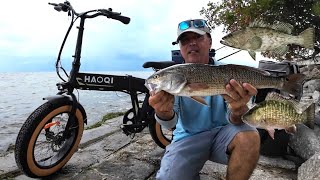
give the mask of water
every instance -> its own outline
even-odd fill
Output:
[[[0,87],[1,91],[0,102],[0,137],[1,135],[0,144],[0,152],[6,151],[10,145],[13,145],[17,136],[19,130],[24,122],[35,109],[45,102],[42,98],[48,96],[55,95],[58,91],[56,87],[56,83],[61,81],[58,77],[55,72],[33,72],[29,73],[0,73]],[[124,111],[131,108],[130,95],[121,92],[89,91],[79,90],[79,96],[75,90],[75,94],[79,97],[80,104],[81,103],[86,111],[88,118],[88,125],[91,125],[102,119],[103,115],[111,112]],[[136,77],[145,78],[149,76],[153,72],[144,72],[134,71],[132,72],[103,72],[107,74],[120,75],[124,75],[128,74]]]

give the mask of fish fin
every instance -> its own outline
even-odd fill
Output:
[[[250,28],[270,28],[271,27],[270,24],[267,23],[261,20],[256,20],[251,23],[249,25]]]
[[[283,56],[289,49],[290,48],[286,45],[281,45],[283,46],[280,46],[272,50],[271,49],[271,53],[281,56]]]
[[[274,100],[282,100],[283,96],[282,98],[282,95],[276,92],[270,92],[266,95],[265,100],[265,101]]]
[[[190,98],[199,103],[206,106],[209,106],[206,102],[204,98],[199,96],[194,96],[190,97]]]
[[[315,29],[313,28],[309,28],[303,31],[303,32],[299,34],[300,37],[301,35],[304,41],[303,46],[303,47],[312,49],[314,48],[315,36]]]
[[[276,92],[271,92],[269,93],[268,93],[265,99],[267,101],[273,101],[271,100],[277,101],[283,103],[288,103],[292,105],[292,106],[298,114],[302,114],[313,102],[315,100],[311,99],[304,102],[299,101],[291,97],[288,97],[283,95]]]
[[[305,111],[314,103],[313,100],[314,99],[310,99],[310,100],[305,101],[301,102],[303,101],[296,103],[297,102],[293,103],[293,106],[298,114],[301,114]]]
[[[249,55],[255,60],[256,60],[256,53],[253,51],[248,51]]]
[[[290,94],[295,96],[296,97],[300,97],[302,93],[303,86],[303,82],[304,82],[306,76],[303,74],[299,73],[297,74],[292,74],[287,76],[284,80],[284,83],[282,88],[281,86],[281,90],[283,90]]]
[[[309,128],[314,129],[315,112],[315,105],[313,102],[307,109],[306,111],[307,115],[307,120],[305,124],[309,127]]]
[[[253,37],[249,40],[250,46],[251,44],[250,49],[255,50],[259,49],[261,47],[262,43],[262,39],[260,37],[256,36]]]
[[[226,64],[224,65],[220,65],[216,67],[219,68],[223,68],[221,69],[227,68],[225,69],[232,68],[236,69],[240,70],[239,69],[245,72],[248,71],[253,71],[261,74],[265,76],[270,76],[271,74],[269,72],[262,69],[257,68],[249,66],[246,66],[234,64]],[[229,80],[231,79],[227,79]],[[228,82],[230,81],[226,81]]]
[[[191,92],[194,91],[206,89],[210,88],[209,87],[207,84],[203,83],[189,83],[191,84],[187,84],[187,86]]]
[[[268,129],[270,128],[266,129],[271,138],[274,140],[274,138],[275,130],[273,129]]]
[[[288,23],[280,22],[278,22],[274,24],[270,27],[273,29],[279,32],[282,32],[287,34],[291,34],[294,27],[290,24]]]
[[[295,133],[296,133],[297,129],[295,125],[285,128],[285,132],[292,135]]]
[[[279,32],[285,33],[287,34],[291,34],[294,27],[290,24],[289,23],[279,22],[272,24],[272,25],[265,22],[261,20],[257,20],[255,21],[248,26],[250,27],[263,28],[267,28],[275,30]]]

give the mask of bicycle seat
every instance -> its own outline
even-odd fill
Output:
[[[157,61],[148,61],[150,62],[145,62],[143,65],[144,68],[149,68],[151,67],[155,69],[161,69],[177,64],[176,62],[172,61],[161,61],[155,62]]]

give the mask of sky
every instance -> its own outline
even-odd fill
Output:
[[[179,45],[174,46],[170,43],[176,39],[176,32],[177,24],[184,20],[194,18],[203,18],[199,12],[210,1],[206,0],[189,1],[181,0],[112,0],[71,1],[71,4],[77,12],[82,12],[87,10],[105,8],[112,8],[113,10],[131,18],[131,22],[127,25],[123,24],[119,21],[112,20],[102,16],[97,18],[86,20],[85,27],[81,60],[81,70],[86,71],[109,71],[113,70],[122,71],[144,70],[141,65],[147,61],[166,61],[171,60],[171,50],[175,50],[179,49]],[[70,17],[65,13],[54,10],[52,6],[48,5],[48,1],[38,0],[27,1],[13,0],[3,2],[0,8],[0,72],[20,72],[55,71],[55,62],[60,46],[70,22]],[[62,65],[68,69],[71,64],[76,42],[77,28],[79,21],[77,21],[67,40],[62,57]],[[256,66],[258,62],[251,59],[247,52],[242,51],[223,60],[223,62]],[[213,43],[213,48],[219,48],[223,46],[220,42],[221,38],[226,34],[222,32],[222,27],[218,27],[212,31]],[[237,50],[227,47],[217,51],[216,59],[219,59]],[[53,0],[52,3],[60,3],[64,1]]]

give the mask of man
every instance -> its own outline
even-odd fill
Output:
[[[155,116],[158,122],[163,126],[169,128],[175,127],[173,141],[167,148],[161,162],[161,166],[157,174],[157,179],[199,179],[199,173],[207,160],[225,164],[228,164],[227,173],[227,179],[248,179],[252,173],[257,163],[259,157],[260,139],[256,129],[242,122],[241,117],[248,109],[247,104],[252,96],[257,95],[257,89],[247,83],[240,84],[232,78],[226,86],[227,95],[221,95],[205,97],[208,107],[198,103],[188,97],[175,97],[163,91],[160,92],[150,97],[149,103],[155,110]],[[209,56],[209,52],[212,42],[210,31],[205,21],[200,19],[182,21],[178,26],[178,37],[175,43],[179,44],[181,53],[186,63],[194,63],[213,64],[218,65],[218,62],[214,62]]]

